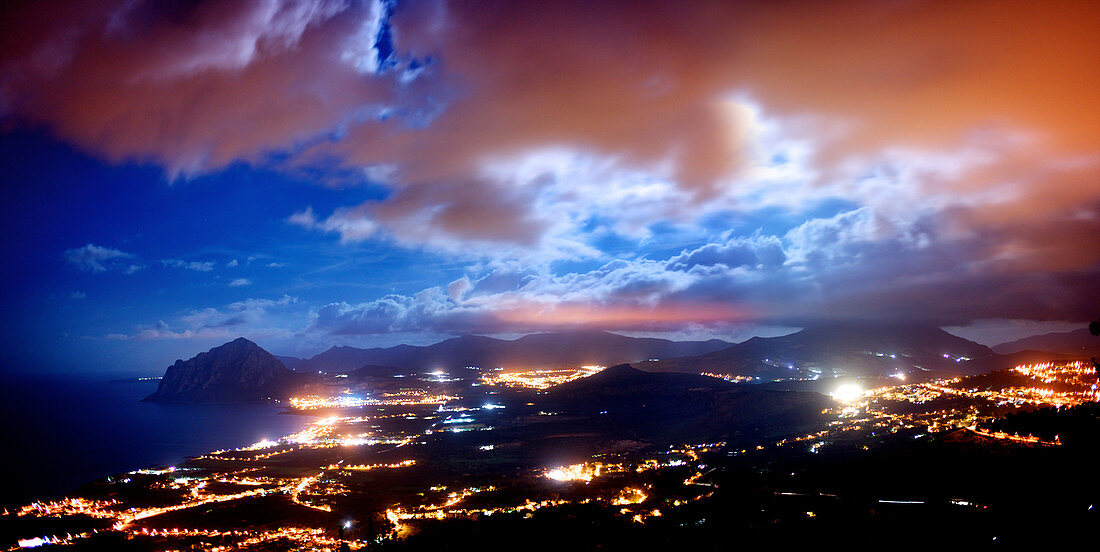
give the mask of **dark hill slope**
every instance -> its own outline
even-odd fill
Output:
[[[757,386],[735,385],[719,379],[691,374],[645,372],[624,364],[608,368],[598,374],[551,388],[538,403],[540,407],[564,412],[570,415],[588,417],[589,422],[575,422],[576,428],[583,428],[586,423],[609,429],[610,433],[648,440],[669,442],[729,439],[739,436],[788,433],[798,431],[821,420],[823,409],[835,406],[830,398],[816,393],[772,391]]]
[[[1092,335],[1086,327],[1070,332],[1051,333],[1033,336],[1010,342],[1004,343],[994,346],[992,350],[1001,354],[1008,354],[1028,350],[1041,351],[1086,357],[1090,357],[1100,355],[1100,337]]]
[[[560,401],[582,403],[589,402],[595,407],[602,407],[609,401],[621,398],[635,401],[648,399],[657,400],[703,390],[718,391],[732,389],[733,385],[723,380],[711,377],[685,373],[652,373],[636,369],[629,364],[620,364],[606,369],[594,375],[552,387],[548,393],[549,397]]]

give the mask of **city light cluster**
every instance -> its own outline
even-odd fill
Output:
[[[421,389],[407,389],[392,393],[386,393],[379,397],[370,397],[364,398],[346,394],[331,396],[308,395],[289,399],[290,406],[297,410],[306,411],[324,409],[355,408],[367,406],[396,406],[435,405],[444,404],[459,397],[440,393],[434,393]]]
[[[102,500],[94,501],[81,498],[66,498],[61,500],[46,502],[35,502],[22,507],[13,514],[17,516],[30,516],[49,517],[69,515],[83,515],[96,518],[114,518],[116,514],[111,510],[119,504],[117,500]]]
[[[702,372],[701,375],[716,378],[735,383],[752,383],[761,381],[760,376],[753,376],[729,374],[712,373],[708,372]]]
[[[158,529],[154,528],[143,528],[134,534],[149,537],[188,538],[200,537],[215,542],[229,540],[236,541],[231,545],[206,545],[201,549],[213,552],[254,549],[258,546],[279,541],[284,541],[295,549],[331,552],[335,552],[346,546],[353,551],[366,548],[367,544],[359,541],[334,538],[323,529],[303,527],[286,527],[266,530],[248,529],[223,530],[205,529],[173,528]]]
[[[983,398],[1001,405],[1050,405],[1058,407],[1069,406],[1100,400],[1100,395],[1094,371],[1088,363],[1077,361],[1073,362],[1051,362],[1016,366],[1012,372],[1026,376],[1035,381],[1035,385],[1025,386],[1013,386],[996,389],[970,388],[961,390],[958,379],[948,385],[953,393]]]
[[[373,464],[357,464],[353,465],[335,464],[329,465],[324,469],[329,470],[367,471],[378,469],[394,469],[412,466],[416,464],[416,460],[409,459],[400,462],[384,464],[385,463]]]
[[[623,506],[642,503],[648,498],[647,493],[641,489],[632,487],[628,487],[623,489],[611,502],[612,505]]]
[[[1022,443],[1035,444],[1043,446],[1061,446],[1060,437],[1056,435],[1053,441],[1047,441],[1031,435],[1023,436],[1011,434],[1001,431],[992,432],[975,426],[970,426],[967,429],[976,434],[989,438],[1017,442]]]
[[[1060,440],[1046,441],[1033,436],[1010,435],[1003,432],[991,432],[980,428],[980,424],[993,418],[989,413],[995,408],[1037,406],[1072,406],[1100,399],[1093,369],[1087,362],[1051,362],[1018,366],[1009,371],[1036,380],[1033,386],[1004,385],[1000,386],[985,380],[958,377],[916,384],[905,384],[864,390],[855,384],[842,385],[832,395],[844,404],[841,409],[827,409],[822,413],[836,416],[828,423],[828,428],[782,439],[773,444],[778,447],[807,442],[809,452],[816,453],[835,442],[844,434],[867,432],[871,436],[908,430],[931,433],[960,429],[964,429],[983,437],[1034,446],[1062,446]],[[929,404],[946,404],[933,402],[942,399],[965,399],[966,408],[956,406],[924,409],[911,407]]]
[[[544,389],[593,375],[601,371],[606,367],[594,365],[586,365],[575,369],[540,369],[486,374],[482,376],[481,384],[534,389]]]
[[[551,469],[545,472],[544,476],[550,479],[563,482],[568,481],[580,481],[589,482],[593,479],[603,474],[624,471],[622,465],[618,464],[605,464],[601,462],[590,462],[570,465]]]
[[[1065,363],[1050,362],[1016,366],[1013,371],[1042,381],[1044,383],[1051,383],[1058,382],[1081,387],[1095,392],[1098,386],[1095,369],[1089,363],[1078,361]]]
[[[349,395],[345,395],[330,397],[324,397],[313,395],[308,396],[289,398],[289,403],[294,409],[301,410],[312,410],[328,408],[355,408],[373,404],[372,400]]]

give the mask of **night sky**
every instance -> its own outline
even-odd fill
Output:
[[[990,345],[1037,333],[1080,328],[1100,312],[1100,2],[1010,1],[713,2],[147,1],[4,2],[0,10],[0,109],[2,370],[128,370],[151,371],[243,334],[276,354],[310,356],[332,345],[425,344],[463,333],[509,336],[538,331],[587,328],[661,337],[741,339],[782,333],[815,321],[842,319],[930,322]]]

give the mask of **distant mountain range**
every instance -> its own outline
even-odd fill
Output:
[[[1009,354],[1027,350],[1044,351],[1085,357],[1100,356],[1100,337],[1093,336],[1086,327],[1069,332],[1051,333],[1033,336],[997,345],[991,349],[1000,354]]]
[[[398,345],[394,347],[361,349],[339,345],[308,359],[279,357],[285,364],[297,371],[351,372],[366,365],[391,366],[410,371],[442,370],[450,372],[467,366],[519,368],[594,365],[607,366],[622,363],[645,361],[656,358],[695,356],[729,347],[731,343],[719,340],[679,342],[652,338],[634,338],[606,332],[589,331],[531,334],[512,341],[472,335],[452,338],[429,346]]]
[[[195,356],[187,361],[178,360],[167,369],[156,391],[144,400],[152,402],[232,402],[253,401],[282,397],[301,379],[284,366],[282,362],[256,344],[242,337]]]
[[[606,332],[569,332],[532,334],[512,341],[480,336],[460,336],[428,346],[401,345],[387,348],[334,347],[311,358],[275,357],[244,337],[168,367],[157,392],[146,399],[153,401],[201,402],[254,400],[281,396],[316,372],[348,373],[357,378],[441,370],[454,373],[466,367],[545,368],[632,363],[645,372],[713,373],[756,377],[760,380],[799,380],[836,375],[877,376],[906,372],[920,372],[939,377],[982,373],[1026,363],[1100,353],[1097,348],[1087,349],[1090,340],[1100,341],[1084,331],[1039,336],[997,346],[997,351],[930,326],[911,324],[834,323],[807,327],[800,331],[780,337],[754,338],[737,345],[718,340],[678,342],[662,339],[628,337]],[[605,372],[592,382],[636,371],[632,368]],[[671,386],[679,375],[667,375]],[[659,380],[647,379],[647,386]],[[695,382],[706,387],[705,380]]]
[[[537,400],[540,407],[564,412],[588,421],[570,421],[571,426],[586,428],[613,427],[616,434],[630,434],[637,438],[659,440],[725,440],[739,434],[743,436],[793,431],[819,421],[824,409],[835,406],[834,402],[823,394],[769,390],[759,386],[735,385],[717,378],[684,373],[658,373],[639,370],[627,364],[610,367],[594,375],[553,387]]]
[[[900,372],[923,371],[951,374],[975,373],[999,368],[1004,360],[986,346],[953,335],[933,326],[907,324],[858,323],[835,323],[808,327],[798,332],[780,337],[757,338],[697,357],[670,359],[642,365],[643,369],[656,371],[705,372],[759,377],[763,380],[804,377],[811,374],[884,375]]]

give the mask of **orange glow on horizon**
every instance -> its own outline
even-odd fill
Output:
[[[530,304],[499,311],[497,315],[501,321],[512,323],[532,323],[567,326],[601,325],[611,327],[642,327],[656,323],[700,323],[733,322],[751,319],[755,313],[748,308],[725,305],[670,305],[648,306],[599,305],[566,303],[562,304]]]

